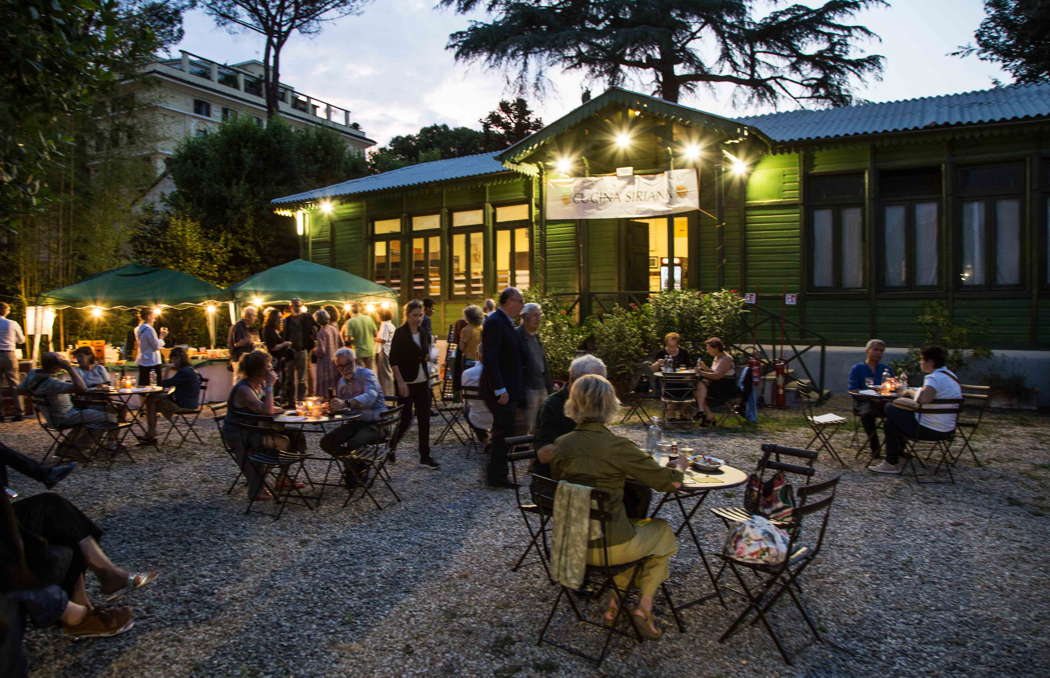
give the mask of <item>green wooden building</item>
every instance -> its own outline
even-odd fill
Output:
[[[438,302],[438,328],[457,319],[465,303],[478,303],[508,285],[541,289],[586,313],[663,288],[730,289],[755,294],[758,306],[789,318],[832,344],[855,346],[876,335],[902,346],[918,340],[915,317],[926,300],[942,300],[956,317],[985,321],[995,349],[1050,349],[1050,83],[817,111],[794,111],[733,120],[614,87],[503,152],[425,163],[273,200],[275,209],[295,220],[304,259],[344,269],[397,289],[403,300],[430,296]]]

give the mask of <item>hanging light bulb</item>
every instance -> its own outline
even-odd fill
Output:
[[[696,161],[701,156],[701,148],[696,144],[689,144],[684,147],[682,153],[685,159],[689,161]]]
[[[263,298],[257,296],[252,299],[252,304],[257,307],[258,307],[262,306],[263,302]]]
[[[101,318],[103,314],[103,309],[100,307],[93,307],[90,312],[91,316],[96,319]]]
[[[206,313],[210,314],[214,314],[215,313],[217,309],[215,305],[211,304],[210,304],[205,307],[205,309]]]
[[[556,161],[556,168],[557,172],[564,174],[568,174],[572,167],[572,162],[570,158],[563,156]]]
[[[615,141],[617,146],[621,149],[626,149],[630,146],[631,140],[629,133],[625,132],[621,132],[616,135]]]

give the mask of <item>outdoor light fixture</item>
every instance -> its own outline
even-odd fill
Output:
[[[299,312],[302,313],[306,313],[308,309],[307,310],[307,306],[303,305],[302,305],[300,306],[299,307]]]
[[[563,156],[556,161],[556,170],[560,173],[564,174],[568,174],[572,167],[572,162],[570,158]]]
[[[682,153],[685,158],[690,161],[696,161],[701,156],[701,148],[696,144],[690,144],[685,146]]]
[[[97,319],[102,317],[103,313],[103,309],[99,307],[93,307],[90,312],[92,317]]]
[[[306,212],[300,210],[295,213],[296,229],[297,235],[300,236],[304,235],[305,231]]]
[[[388,309],[390,306],[390,302],[388,301],[385,301],[381,302],[380,307],[384,309]]]
[[[216,306],[214,305],[207,305],[205,308],[207,314],[212,314],[216,312]]]
[[[743,160],[735,156],[731,153],[729,151],[723,150],[724,155],[731,161],[730,170],[734,176],[740,177],[747,173],[748,169],[747,163]]]
[[[351,304],[349,303],[344,303],[343,308],[344,312],[350,313],[351,309]]]
[[[319,207],[322,212],[327,215],[332,213],[334,209],[333,204],[328,200],[323,200],[319,203]]]
[[[252,304],[257,307],[260,307],[263,303],[263,299],[260,297],[254,297],[252,300]]]
[[[626,132],[621,132],[616,135],[615,139],[617,146],[621,149],[626,149],[630,146],[631,140],[630,135]]]
[[[152,308],[154,314],[158,315],[162,314],[163,310],[163,308],[159,306]]]
[[[365,306],[365,309],[366,313],[370,314],[374,312],[375,310],[375,305],[370,303]]]

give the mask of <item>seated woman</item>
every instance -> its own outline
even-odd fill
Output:
[[[672,368],[676,370],[680,368],[689,368],[693,366],[689,352],[685,348],[680,346],[681,336],[676,332],[669,332],[664,339],[664,347],[653,355],[650,368],[654,374],[663,371],[665,362],[670,361]],[[651,390],[661,393],[662,397],[669,400],[684,401],[690,400],[693,394],[688,384],[659,384],[654,377]],[[677,404],[669,412],[669,416],[676,416]]]
[[[719,337],[711,337],[705,341],[706,351],[712,359],[710,368],[706,367],[702,360],[698,360],[696,370],[700,378],[696,391],[696,398],[698,406],[698,417],[702,417],[702,425],[708,425],[714,421],[714,415],[710,408],[710,401],[713,400],[717,403],[722,403],[739,394],[739,390],[736,384],[735,373],[735,364],[731,356],[725,352],[725,345]]]
[[[88,346],[80,346],[73,352],[73,356],[77,363],[76,369],[80,374],[87,388],[95,388],[101,386],[108,386],[111,382],[111,378],[108,372],[104,366],[97,363],[94,351]]]
[[[611,383],[601,375],[589,374],[574,380],[564,413],[577,423],[575,430],[559,437],[552,448],[546,447],[538,453],[539,461],[550,464],[552,478],[591,486],[609,494],[607,509],[613,517],[607,525],[606,539],[610,564],[625,563],[645,558],[636,580],[640,595],[637,607],[629,615],[641,635],[650,639],[659,638],[662,633],[656,625],[652,610],[654,594],[668,576],[668,561],[678,551],[674,533],[665,520],[655,519],[633,522],[628,518],[623,501],[625,481],[630,478],[659,491],[670,491],[679,488],[684,477],[680,470],[662,467],[629,439],[612,434],[605,426],[616,417],[620,406]],[[599,542],[591,542],[587,561],[592,564],[602,564],[603,553]],[[632,568],[615,576],[616,587],[624,591],[634,575]],[[612,595],[604,617],[611,624],[617,615],[617,597]]]
[[[157,441],[157,431],[158,411],[170,422],[173,414],[180,410],[195,410],[199,406],[201,377],[191,365],[186,350],[182,347],[175,347],[170,354],[170,358],[174,372],[171,377],[161,380],[159,386],[166,388],[174,387],[174,391],[170,394],[159,393],[153,394],[146,398],[147,439],[143,440],[142,445],[154,445]]]
[[[278,377],[272,368],[270,355],[257,349],[241,359],[239,363],[239,370],[242,377],[231,389],[228,399],[228,411],[223,423],[223,437],[237,456],[240,466],[257,501],[265,501],[272,497],[263,486],[263,477],[256,465],[248,459],[251,455],[264,449],[262,432],[245,426],[258,427],[268,427],[268,418],[283,412],[273,404],[273,387]],[[301,431],[287,431],[274,424],[275,432],[288,438],[289,450],[305,451],[305,438]],[[292,484],[285,475],[278,480],[279,489]],[[302,483],[295,483],[295,487],[302,487]]]

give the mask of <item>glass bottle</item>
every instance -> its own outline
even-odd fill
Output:
[[[647,450],[653,458],[657,458],[659,454],[660,450],[659,444],[663,441],[663,430],[660,425],[658,418],[653,418],[652,422],[647,431],[647,439],[646,444]]]

